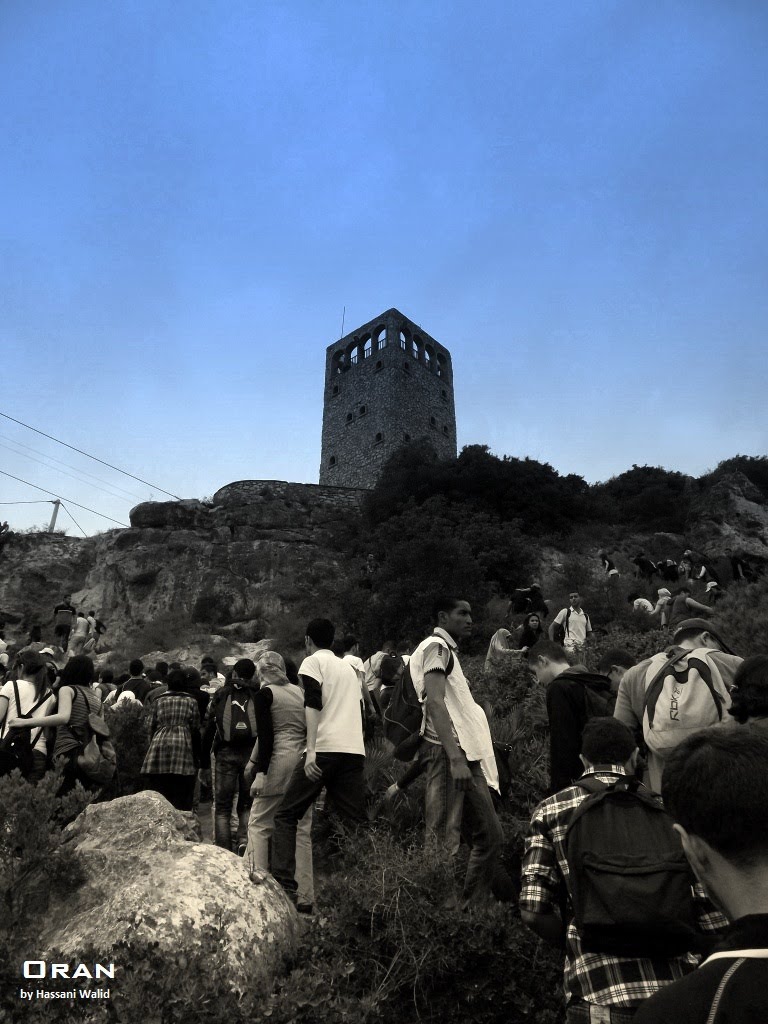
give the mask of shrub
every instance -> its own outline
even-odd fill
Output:
[[[64,797],[56,796],[61,782],[61,768],[47,773],[39,783],[33,785],[22,778],[18,770],[0,779],[0,886],[4,910],[0,917],[0,931],[16,932],[22,930],[26,923],[46,908],[49,898],[54,892],[65,891],[78,884],[82,877],[73,853],[63,843],[63,828],[91,801],[80,785]]]
[[[137,792],[143,788],[140,771],[149,746],[149,726],[150,710],[138,702],[125,700],[117,707],[106,707],[105,718],[110,730],[111,738],[116,750],[118,770],[114,788],[116,795],[126,795]]]

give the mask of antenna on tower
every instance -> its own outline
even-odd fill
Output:
[[[345,306],[344,305],[343,309],[340,338],[343,338],[344,334],[345,311]]]

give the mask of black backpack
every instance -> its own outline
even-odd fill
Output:
[[[394,685],[389,703],[384,713],[383,726],[384,736],[394,747],[393,756],[399,760],[410,761],[415,754],[419,742],[424,711],[424,707],[416,692],[411,675],[409,663],[405,668],[400,678]],[[449,660],[446,670],[446,676],[452,671],[454,662],[453,654],[449,651]]]
[[[7,729],[5,734],[0,741],[0,776],[8,775],[17,768],[26,779],[33,769],[32,751],[42,732],[44,727],[39,727],[33,740],[32,729]],[[22,714],[17,681],[12,679],[17,714],[13,717],[30,718],[33,714],[52,694],[47,689],[27,714]]]
[[[586,672],[577,672],[572,670],[563,672],[558,678],[579,684],[583,689],[585,708],[585,721],[598,717],[613,717],[617,696],[611,687],[610,680],[605,676],[598,673]]]
[[[573,813],[564,840],[570,879],[569,887],[575,924],[586,951],[618,956],[668,958],[698,949],[701,941],[696,929],[696,911],[692,890],[693,877],[670,818],[659,803],[635,779],[621,778],[611,785],[589,776],[574,783],[590,794]]]

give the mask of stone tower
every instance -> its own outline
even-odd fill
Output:
[[[396,309],[390,309],[328,347],[326,357],[320,484],[370,489],[375,485],[383,465],[396,450],[411,440],[427,439],[441,458],[455,458],[457,449],[451,356],[447,350]]]

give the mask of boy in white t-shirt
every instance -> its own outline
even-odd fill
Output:
[[[272,872],[292,900],[296,899],[295,862],[296,827],[298,822],[323,789],[327,790],[336,812],[350,823],[360,825],[366,822],[364,764],[365,754],[359,678],[351,663],[333,655],[334,626],[328,619],[318,618],[307,624],[305,639],[306,656],[299,668],[299,677],[305,693],[304,701],[307,730],[307,749],[305,757],[300,760],[289,782],[284,799],[276,815],[272,846]]]

